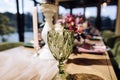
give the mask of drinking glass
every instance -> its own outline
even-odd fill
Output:
[[[65,63],[68,58],[72,52],[73,48],[73,42],[74,40],[73,35],[73,31],[68,30],[64,30],[60,32],[56,32],[55,30],[52,30],[48,32],[47,41],[48,39],[48,45],[52,54],[57,61],[59,62],[58,67],[59,71],[56,75],[53,80],[66,80],[66,78],[68,75],[65,71],[64,66],[65,68]]]

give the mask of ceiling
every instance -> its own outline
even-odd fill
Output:
[[[117,0],[59,0],[59,5],[60,5],[66,8],[72,8],[85,7],[97,6],[97,5],[101,4],[106,1],[108,2],[108,5],[117,5]]]

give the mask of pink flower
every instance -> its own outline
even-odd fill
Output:
[[[66,14],[66,16],[64,16],[61,20],[60,18],[57,22],[62,24],[60,25],[63,25],[65,29],[73,30],[75,33],[82,33],[85,29],[82,25],[84,22],[83,16],[73,15]]]

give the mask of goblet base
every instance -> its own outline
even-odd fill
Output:
[[[54,80],[69,80],[66,78],[70,75],[67,73],[60,73],[58,72],[53,79]]]

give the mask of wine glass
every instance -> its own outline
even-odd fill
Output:
[[[73,47],[73,43],[74,39],[73,36],[73,32],[69,30],[64,30],[60,32],[56,32],[55,30],[52,30],[48,32],[47,41],[48,39],[48,44],[49,48],[55,59],[59,62],[58,67],[59,71],[55,77],[54,79],[57,80],[66,80],[67,74],[64,69],[65,63],[65,62],[68,58],[71,53],[72,53]]]

